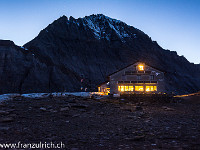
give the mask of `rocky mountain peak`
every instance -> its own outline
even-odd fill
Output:
[[[0,40],[0,46],[14,46],[15,45],[13,41],[7,40]]]
[[[106,38],[104,39],[110,40],[112,35],[115,34],[120,40],[124,41],[124,38],[129,37],[129,38],[132,37],[132,34],[129,29],[128,25],[118,20],[110,18],[110,17],[105,16],[101,14],[99,14],[95,15],[87,16],[83,18],[84,21],[84,25],[88,26],[93,32],[94,33],[96,38],[99,39]],[[136,37],[136,34],[133,36]]]
[[[98,14],[94,15],[86,16],[84,18],[80,18],[76,19],[70,15],[69,19],[65,16],[60,17],[59,19],[55,21],[46,28],[48,31],[52,29],[52,25],[53,26],[53,30],[62,30],[62,32],[66,32],[69,28],[75,32],[80,32],[78,33],[82,34],[84,33],[85,34],[80,36],[86,36],[90,40],[92,35],[96,40],[109,40],[107,41],[114,40],[118,40],[122,42],[126,42],[126,39],[131,38],[137,38],[140,33],[141,35],[141,31],[133,27],[129,26],[123,22],[119,20],[113,19],[102,14]]]
[[[110,18],[102,14],[98,14],[76,19],[72,17],[63,16],[53,22],[40,32],[38,36],[26,44],[22,47],[14,46],[0,46],[0,64],[2,69],[0,71],[1,81],[0,88],[0,93],[17,92],[41,92],[64,91],[79,91],[82,89],[89,91],[93,91],[97,90],[97,85],[105,81],[108,75],[118,70],[139,60],[165,73],[166,88],[168,92],[183,93],[190,93],[199,91],[200,87],[200,74],[199,65],[192,64],[184,57],[178,56],[177,53],[169,50],[165,50],[161,47],[147,35],[141,31],[118,20]],[[14,45],[13,41],[0,41],[0,45]]]

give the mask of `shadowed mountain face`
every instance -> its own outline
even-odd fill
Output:
[[[82,18],[75,19],[72,17],[68,18],[64,16],[55,21],[40,32],[36,38],[24,45],[25,49],[14,46],[8,46],[10,55],[14,54],[18,57],[11,56],[16,62],[10,62],[5,60],[4,48],[0,47],[2,60],[1,65],[9,62],[8,67],[12,67],[16,69],[0,73],[5,76],[5,80],[10,72],[16,75],[9,77],[14,81],[23,80],[21,84],[15,82],[15,86],[11,86],[13,81],[9,83],[5,83],[4,86],[0,85],[4,93],[3,87],[7,84],[8,90],[5,92],[15,92],[19,91],[18,89],[23,92],[35,92],[64,91],[80,91],[81,86],[85,87],[89,90],[95,90],[97,85],[106,80],[106,76],[128,65],[137,61],[142,61],[151,66],[165,72],[166,89],[171,92],[173,91],[179,93],[189,93],[198,91],[200,88],[200,67],[189,62],[182,56],[178,56],[176,52],[162,49],[155,41],[152,41],[150,37],[141,31],[120,21],[101,15],[93,15]],[[15,59],[20,56],[20,60]],[[17,65],[17,63],[21,63],[23,65]],[[83,77],[83,83],[80,82]]]
[[[12,41],[4,40],[0,40],[0,68],[1,66],[0,75],[0,93],[8,93],[19,92],[17,93],[34,91],[36,92],[40,92],[40,90],[45,90],[49,87],[46,84],[49,74],[49,72],[47,66],[41,63],[35,58],[33,53],[29,52],[26,48],[17,46]],[[42,78],[44,80],[39,80]],[[36,88],[39,87],[38,89]]]

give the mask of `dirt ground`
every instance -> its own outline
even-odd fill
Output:
[[[184,150],[193,149],[200,149],[200,97],[189,97],[182,99],[172,101],[152,100],[148,100],[148,98],[103,98],[99,97],[95,98],[86,98],[69,96],[64,98],[58,98],[30,99],[18,97],[12,100],[3,102],[0,105],[0,143],[15,143],[19,142],[23,143],[52,142],[56,143],[63,142],[65,145],[65,149],[74,150],[112,150],[119,149],[123,150],[158,149]]]

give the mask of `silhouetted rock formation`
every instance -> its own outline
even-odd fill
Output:
[[[55,21],[40,32],[38,36],[23,46],[26,48],[9,47],[11,58],[15,60],[15,63],[3,60],[0,65],[4,64],[10,67],[11,66],[15,69],[0,73],[6,77],[2,80],[7,80],[7,74],[13,73],[10,77],[11,81],[0,86],[3,92],[5,92],[4,87],[7,85],[8,89],[6,92],[17,92],[17,90],[21,85],[21,92],[33,92],[64,91],[80,91],[81,86],[85,87],[89,90],[95,90],[97,85],[98,84],[106,80],[107,75],[116,71],[119,69],[137,61],[142,61],[151,66],[157,68],[165,73],[166,88],[169,92],[186,93],[197,92],[200,88],[199,67],[187,61],[187,59],[182,56],[178,56],[176,52],[162,49],[155,41],[152,41],[150,37],[141,31],[118,20],[112,19],[101,14],[75,19],[72,17],[68,18],[64,16]],[[17,82],[23,80],[22,84],[15,84],[14,88],[9,87],[13,81]],[[1,57],[6,55],[1,51]],[[13,54],[21,59],[16,59]],[[84,78],[83,83],[81,83],[81,78]]]
[[[39,92],[44,91],[49,88],[46,84],[49,75],[48,68],[37,60],[32,53],[25,48],[21,47],[15,45],[14,42],[5,40],[5,41],[1,40],[0,43],[0,78],[0,93],[11,93],[16,92],[20,93],[29,92]]]
[[[14,42],[9,40],[0,40],[0,46],[13,46],[14,44]]]

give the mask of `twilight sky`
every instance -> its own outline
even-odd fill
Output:
[[[0,0],[0,39],[6,39],[13,40],[18,45],[22,45],[31,40],[38,35],[39,32],[56,19],[63,15],[72,16],[75,18],[83,17],[87,15],[96,14],[100,13],[105,15],[122,21],[141,30],[150,36],[152,40],[157,41],[159,45],[165,49],[168,49],[172,51],[177,51],[178,55],[183,55],[191,62],[200,63],[200,0]]]

